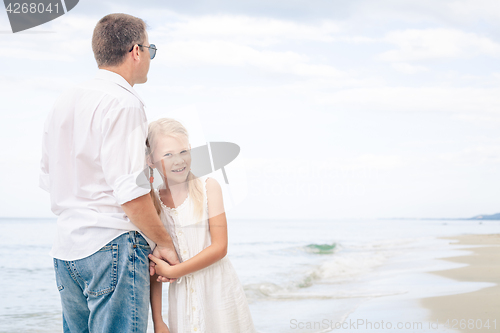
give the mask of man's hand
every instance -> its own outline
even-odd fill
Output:
[[[165,247],[157,246],[153,252],[154,256],[168,262],[171,265],[175,265],[179,263],[180,263],[176,252],[170,248]],[[157,281],[160,282],[173,282],[177,279],[171,279],[166,277],[160,276],[159,275]],[[155,266],[156,264],[152,261],[150,261],[150,274],[152,277],[155,273]]]

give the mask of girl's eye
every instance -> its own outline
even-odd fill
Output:
[[[168,153],[163,156],[165,157],[170,157],[171,155],[172,154]]]
[[[187,150],[184,150],[180,152],[182,153],[180,154],[184,154],[188,152]]]

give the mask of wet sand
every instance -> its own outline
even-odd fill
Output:
[[[458,241],[457,245],[478,245],[482,247],[466,248],[473,254],[448,258],[444,260],[467,264],[468,266],[431,273],[460,281],[497,283],[495,286],[487,287],[474,292],[445,296],[425,298],[421,301],[423,306],[431,310],[430,322],[435,322],[438,318],[440,327],[449,320],[449,328],[453,328],[458,332],[500,332],[500,234],[491,235],[469,235],[459,236],[447,239]]]

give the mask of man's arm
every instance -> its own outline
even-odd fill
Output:
[[[164,227],[157,214],[150,196],[149,189],[140,187],[136,182],[138,174],[142,172],[144,165],[145,142],[147,135],[147,125],[144,111],[139,105],[128,107],[124,107],[119,103],[110,108],[103,116],[101,123],[102,141],[100,159],[106,181],[113,190],[113,195],[133,224],[149,238],[156,243],[158,247],[153,251],[161,258],[175,265],[179,261],[169,234]],[[149,273],[155,273],[152,266]]]
[[[160,257],[173,265],[178,264],[179,260],[170,236],[166,230],[157,214],[150,196],[151,195],[147,194],[120,205],[133,224],[139,228],[145,235],[157,244],[155,251]]]

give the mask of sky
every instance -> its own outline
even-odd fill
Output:
[[[107,1],[81,0],[75,8],[60,18],[23,32],[12,34],[6,12],[0,11],[1,64],[0,87],[2,102],[0,115],[1,157],[0,217],[52,217],[49,195],[38,187],[38,181],[43,123],[57,97],[72,85],[92,78],[97,70],[91,47],[92,32],[98,20],[109,13],[122,12],[142,18],[148,23],[149,40],[158,47],[156,58],[152,60],[147,84],[133,86],[145,101],[149,121],[164,117],[176,117],[190,123],[195,146],[214,141],[234,142],[241,147],[240,155],[225,168],[231,184],[224,189],[229,218],[244,219],[283,219],[412,218],[456,218],[500,212],[500,6],[496,0],[455,1],[397,0],[307,1]],[[220,169],[213,176],[223,181]]]

